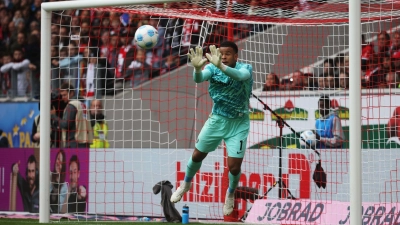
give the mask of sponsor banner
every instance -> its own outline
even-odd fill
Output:
[[[121,215],[162,216],[163,212],[161,207],[162,195],[153,193],[153,188],[159,181],[168,180],[173,185],[172,192],[184,178],[187,161],[192,154],[193,149],[90,149],[90,153],[84,149],[65,149],[66,161],[65,167],[66,173],[65,182],[67,187],[71,187],[71,169],[70,162],[73,155],[77,155],[80,162],[80,170],[75,172],[78,183],[86,188],[86,209],[88,213],[112,215]],[[284,149],[282,153],[282,180],[285,186],[297,200],[313,202],[321,202],[328,205],[332,202],[337,202],[343,205],[346,213],[349,193],[349,149],[325,149],[321,152],[322,166],[327,174],[327,189],[319,189],[315,184],[312,177],[318,158],[312,150],[306,149]],[[189,205],[191,212],[191,216],[201,218],[222,218],[222,211],[227,185],[227,177],[226,162],[223,149],[218,149],[208,155],[199,171],[193,179],[193,188],[174,206],[179,210],[185,204]],[[398,169],[400,165],[400,151],[396,149],[363,149],[363,170],[362,185],[364,190],[369,190],[363,196],[363,202],[389,202],[397,198],[398,191],[391,184],[400,179]],[[279,170],[280,162],[278,149],[247,149],[242,168],[239,186],[256,188],[270,200],[277,200],[279,196],[279,184],[270,189],[279,179]],[[2,150],[4,156],[0,158],[1,183],[0,204],[0,210],[7,211],[24,211],[22,196],[18,188],[14,188],[16,208],[12,210],[12,192],[10,188],[12,180],[11,168],[13,163],[19,162],[19,171],[22,178],[26,179],[25,171],[28,165],[27,161],[30,156],[38,154],[34,149],[24,149],[12,148]],[[57,150],[53,149],[51,153],[51,171],[55,166]],[[238,209],[243,211],[249,207],[245,201],[238,204]],[[284,190],[282,194],[282,198],[289,198],[289,192]],[[310,205],[310,213],[318,206]],[[341,218],[344,222],[347,214],[343,213]],[[309,206],[302,205],[302,209]],[[336,211],[327,211],[328,214]]]
[[[163,180],[171,181],[174,190],[184,178],[187,161],[192,154],[192,149],[92,149],[90,158],[92,159],[90,166],[90,187],[89,194],[91,201],[89,205],[89,211],[101,214],[107,213],[140,214],[147,216],[158,214],[162,215],[161,194],[155,195],[152,191],[154,185]],[[349,149],[326,149],[321,152],[322,166],[327,174],[328,183],[326,189],[319,189],[315,184],[312,177],[318,158],[312,150],[306,149],[285,149],[282,153],[282,178],[286,186],[296,199],[320,200],[327,203],[334,201],[347,203],[349,194]],[[181,201],[175,205],[178,210],[185,204],[190,205],[191,217],[209,218],[211,213],[215,217],[222,216],[222,209],[227,186],[225,164],[223,149],[218,149],[214,152],[210,153],[204,161],[201,168],[194,178],[192,189],[184,195]],[[396,149],[364,149],[363,154],[363,161],[368,163],[363,163],[363,189],[371,191],[363,196],[363,201],[370,202],[390,201],[397,198],[397,192],[389,184],[398,178],[395,171],[399,168],[400,151]],[[264,195],[279,178],[279,149],[248,149],[244,159],[239,186],[252,187],[256,188]],[[266,194],[269,199],[278,199],[279,189],[278,184]],[[246,209],[246,204],[240,203],[239,209]],[[289,197],[288,192],[284,191],[282,197]]]
[[[328,201],[313,201],[308,199],[290,200],[266,200],[256,200],[249,213],[246,219],[246,223],[271,224],[313,224],[327,224],[338,225],[350,224],[350,202]],[[372,202],[364,202],[362,205],[362,224],[400,224],[400,204],[396,203]]]
[[[39,149],[27,148],[10,148],[6,149],[1,149],[2,155],[0,158],[0,191],[0,211],[14,211],[37,212],[39,208],[39,192],[40,188],[39,179],[40,174],[39,167]],[[73,197],[78,191],[78,196],[86,196],[77,203],[82,212],[86,212],[86,204],[88,200],[89,178],[89,149],[66,149],[61,151],[58,149],[52,149],[50,155],[50,166],[52,173],[52,183],[51,188],[53,192],[48,194],[50,195],[53,211],[62,212],[62,208],[65,204],[64,212],[67,212],[68,206],[73,207]],[[58,175],[52,171],[60,171],[62,175]],[[73,192],[76,186],[77,191]],[[60,202],[61,198],[65,201]],[[16,173],[13,173],[13,167]],[[17,163],[17,167],[13,166]]]
[[[370,95],[367,97],[361,97],[361,103],[363,107],[361,112],[362,124],[362,148],[379,149],[400,148],[400,129],[396,129],[400,126],[400,121],[396,116],[400,115],[400,95]],[[273,111],[284,119],[295,131],[300,133],[306,130],[315,130],[315,121],[319,118],[318,103],[320,96],[261,96],[260,99],[268,105]],[[280,135],[280,130],[276,122],[277,117],[269,111],[262,109],[265,107],[256,98],[250,98],[250,115],[251,123],[247,146],[254,149],[265,148],[276,148],[278,141],[276,137]],[[339,95],[330,96],[331,104],[331,110],[336,112],[341,120],[342,125],[345,136],[344,148],[348,148],[349,144],[349,106],[348,95]],[[284,138],[284,148],[299,148],[300,146],[298,139],[286,125],[282,131]],[[262,111],[265,115],[260,115]]]
[[[39,114],[38,106],[38,102],[25,102],[27,103],[20,102],[15,103],[1,103],[0,112],[0,127],[3,131],[3,136],[7,137],[10,147],[22,148],[27,147],[33,147],[33,143],[31,141],[31,135],[32,127],[34,122],[34,118]]]

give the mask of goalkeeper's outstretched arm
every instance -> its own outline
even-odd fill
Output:
[[[193,78],[196,83],[199,83],[209,79],[211,76],[211,72],[207,70],[202,70],[202,68],[205,64],[207,61],[207,59],[203,58],[203,51],[201,47],[199,46],[197,47],[196,47],[195,51],[192,49],[190,49],[190,53],[189,51],[188,56],[192,64],[195,69],[193,74]]]
[[[193,79],[196,83],[200,83],[204,81],[209,80],[212,74],[210,70],[204,69],[206,70],[202,70],[198,71],[194,70],[193,75]]]
[[[222,65],[225,66],[225,70],[221,69],[226,75],[235,80],[239,81],[243,81],[249,79],[251,75],[250,74],[249,70],[242,68],[238,70],[239,69],[232,68],[228,66]]]

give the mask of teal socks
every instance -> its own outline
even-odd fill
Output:
[[[202,164],[202,162],[196,162],[192,161],[192,156],[191,156],[188,162],[186,170],[185,178],[185,182],[191,182],[193,178],[197,172],[200,168]]]
[[[240,171],[237,175],[230,174],[232,173],[230,171],[228,175],[229,179],[229,185],[228,192],[230,193],[234,193],[235,190],[238,185],[239,179],[240,181],[241,173]]]

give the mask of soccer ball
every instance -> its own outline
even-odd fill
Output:
[[[302,132],[299,139],[300,145],[303,147],[308,147],[306,143],[303,140],[303,139],[312,146],[316,147],[315,146],[317,142],[316,140],[316,136],[313,131],[309,130],[306,130]]]
[[[139,27],[136,32],[134,38],[135,41],[138,46],[145,49],[150,49],[154,47],[157,44],[159,37],[158,31],[152,26],[148,25],[144,25],[140,27]]]

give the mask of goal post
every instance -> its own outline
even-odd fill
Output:
[[[349,156],[350,170],[350,216],[350,224],[361,224],[363,217],[358,213],[362,211],[362,168],[361,127],[361,80],[356,76],[351,76],[349,81],[350,85],[349,99],[350,103],[349,111],[350,109],[350,118],[349,139],[351,140],[349,148],[350,150]],[[349,3],[349,57],[351,62],[349,66],[349,74],[361,74],[361,0],[351,1]]]

